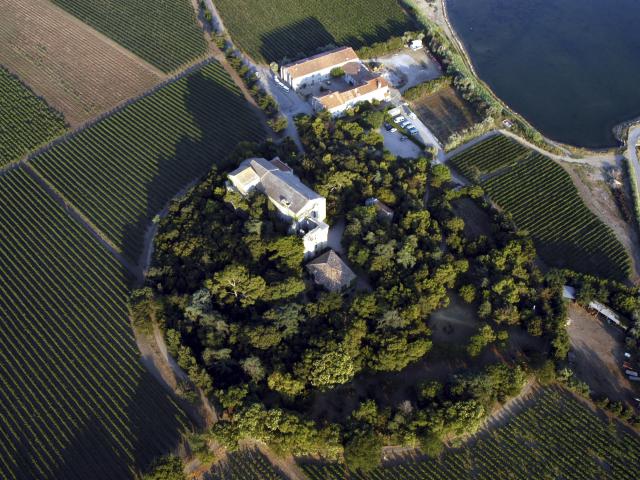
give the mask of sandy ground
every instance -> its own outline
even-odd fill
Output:
[[[572,304],[569,307],[569,315],[570,323],[568,327],[572,349],[574,353],[574,369],[578,377],[587,383],[594,393],[604,395],[615,401],[624,400],[633,405],[635,397],[631,383],[626,379],[622,367],[624,348],[624,332],[618,327],[610,325],[576,305]]]
[[[66,120],[73,127],[99,114],[109,110],[124,101],[144,92],[166,77],[160,71],[47,0],[0,0],[0,58],[4,66],[14,73],[37,94],[45,98],[49,104],[64,114]]]
[[[401,52],[375,59],[384,66],[386,76],[394,88],[398,89],[402,92],[420,83],[440,77],[442,73],[441,69],[437,61],[430,56],[426,48],[415,51],[406,49]]]

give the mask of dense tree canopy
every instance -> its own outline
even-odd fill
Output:
[[[355,468],[366,469],[384,441],[424,446],[432,453],[439,451],[442,437],[475,430],[493,403],[515,393],[524,380],[522,369],[500,366],[447,385],[425,385],[401,406],[380,408],[372,398],[364,401],[345,422],[317,424],[310,420],[313,396],[356,381],[359,375],[376,372],[398,372],[429,354],[433,344],[427,322],[432,312],[448,305],[453,290],[476,309],[485,326],[470,340],[469,353],[472,357],[496,340],[505,340],[502,330],[517,326],[560,343],[563,310],[558,305],[559,290],[546,284],[534,265],[535,251],[529,239],[517,233],[512,224],[484,202],[481,188],[455,186],[445,165],[431,165],[430,157],[404,159],[385,151],[378,129],[385,113],[371,104],[336,121],[326,114],[296,119],[306,153],[300,154],[289,144],[241,145],[236,158],[281,156],[309,186],[327,197],[329,223],[344,221],[343,257],[360,278],[356,287],[342,293],[328,293],[315,286],[303,269],[303,244],[278,217],[275,209],[260,192],[244,197],[225,189],[225,172],[215,170],[183,199],[171,204],[168,216],[161,221],[152,266],[147,275],[147,290],[136,295],[131,308],[138,320],[147,312],[166,330],[169,349],[194,382],[215,399],[226,415],[213,429],[217,438],[231,448],[244,438],[263,439],[282,453],[339,455],[343,448],[346,460]],[[491,235],[467,235],[464,219],[454,213],[453,202],[468,198],[490,218]],[[394,212],[391,218],[366,200],[374,196]]]

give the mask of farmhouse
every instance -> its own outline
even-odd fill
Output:
[[[228,175],[229,182],[227,186],[245,196],[255,189],[265,194],[276,208],[283,219],[291,223],[291,231],[301,235],[303,239],[305,256],[309,256],[326,245],[328,238],[329,226],[323,221],[326,217],[326,199],[302,183],[289,166],[277,157],[270,161],[263,158],[251,158],[242,162],[239,167]]]
[[[342,290],[350,285],[355,280],[356,276],[353,272],[334,250],[330,250],[307,263],[306,267],[313,278],[315,283],[322,286],[332,292],[337,292]]]
[[[287,85],[297,91],[302,84],[315,84],[330,78],[330,73],[332,69],[342,67],[347,63],[355,61],[359,62],[358,56],[351,47],[341,47],[336,49],[318,54],[296,62],[282,66],[280,70],[280,76]]]
[[[384,78],[371,72],[365,64],[361,62],[352,48],[348,47],[343,47],[308,58],[299,62],[283,66],[281,70],[281,78],[297,91],[304,90],[312,90],[312,105],[317,110],[327,110],[334,115],[339,115],[359,102],[376,100],[383,101],[389,98],[389,84]],[[336,77],[331,75],[337,68],[340,75]],[[313,87],[320,87],[318,91]]]

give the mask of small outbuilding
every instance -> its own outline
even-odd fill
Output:
[[[369,197],[365,202],[365,206],[374,206],[376,209],[378,214],[378,218],[385,220],[392,221],[394,215],[394,211],[388,206],[375,197]]]
[[[308,271],[313,278],[315,283],[323,287],[332,292],[338,292],[348,287],[356,279],[356,275],[338,255],[334,250],[331,250],[319,256],[313,260],[307,263],[306,267]]]

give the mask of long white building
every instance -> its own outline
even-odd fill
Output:
[[[241,194],[245,196],[254,189],[258,189],[268,197],[270,201],[277,209],[283,219],[291,223],[291,230],[303,237],[305,256],[309,256],[325,246],[328,240],[329,227],[324,221],[326,217],[326,199],[302,183],[289,166],[277,157],[270,161],[263,158],[251,158],[242,162],[239,167],[228,175],[230,186]]]

